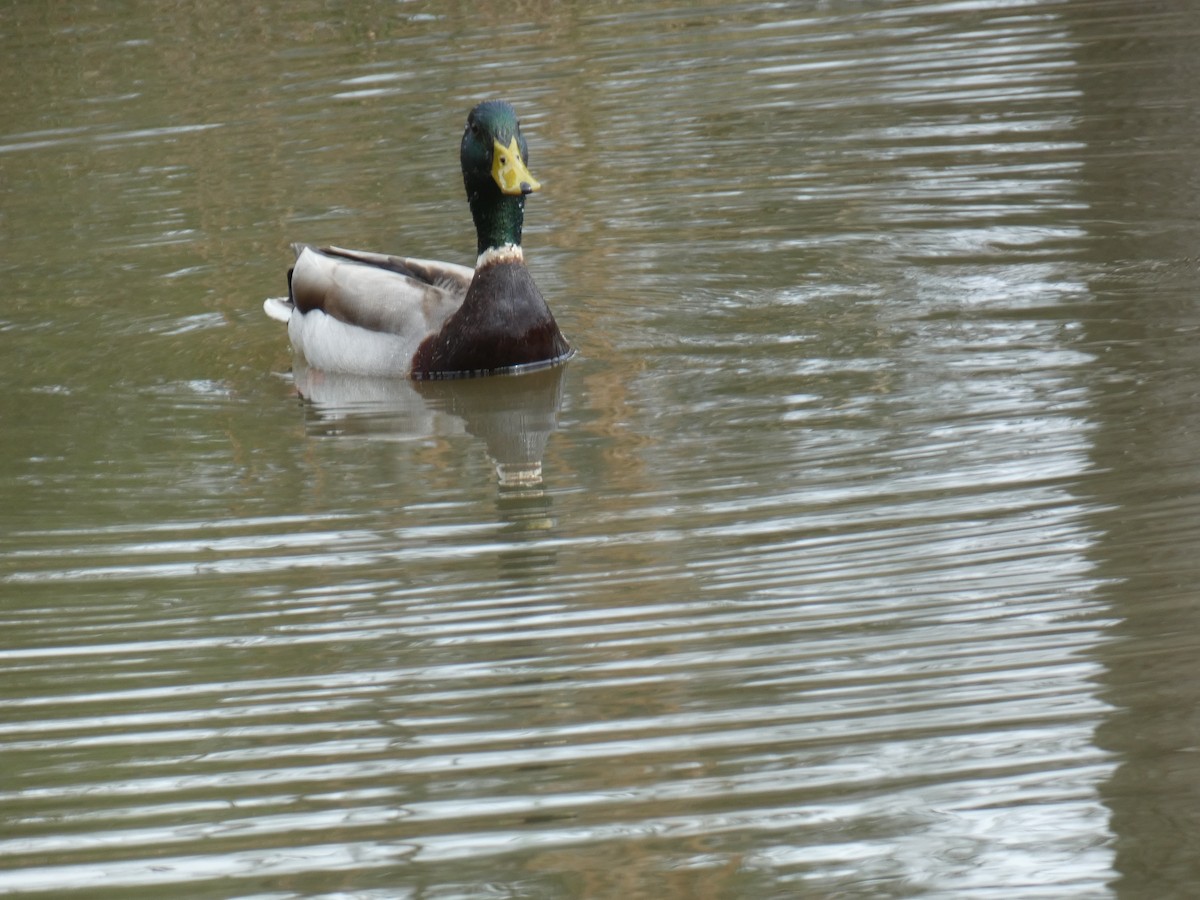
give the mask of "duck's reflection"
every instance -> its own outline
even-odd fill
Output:
[[[516,375],[414,382],[325,372],[307,367],[299,358],[293,364],[294,385],[324,427],[335,426],[340,432],[389,433],[394,437],[420,437],[466,433],[482,439],[495,467],[502,495],[510,505],[516,494],[538,489],[542,482],[542,461],[550,434],[555,430],[561,402],[565,365]]]

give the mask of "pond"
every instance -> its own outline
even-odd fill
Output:
[[[1200,6],[1181,0],[460,3],[50,4],[19,1],[0,10],[0,224],[0,418],[5,448],[0,494],[0,894],[31,897],[380,898],[1170,897],[1200,891],[1200,482],[1193,422],[1200,424],[1200,173],[1197,166]],[[490,96],[515,104],[542,189],[526,203],[525,247],[530,270],[579,356],[548,373],[434,384],[342,377],[303,368],[261,301],[285,292],[292,240],[472,263],[475,246],[456,156],[467,110]]]

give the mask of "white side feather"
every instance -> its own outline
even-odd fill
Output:
[[[289,337],[295,350],[314,368],[336,372],[350,372],[368,376],[407,377],[411,374],[411,361],[425,334],[398,335],[391,333],[373,331],[345,323],[317,309],[301,315],[293,315],[288,325]]]

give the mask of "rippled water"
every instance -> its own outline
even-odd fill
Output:
[[[832,2],[789,4],[319,4],[281,5],[7,5],[0,18],[0,246],[0,413],[6,460],[0,482],[0,894],[95,897],[1185,897],[1200,892],[1197,584],[1200,510],[1193,435],[1200,385],[1196,86],[1200,7],[1174,2]],[[293,370],[283,331],[260,313],[261,298],[282,292],[289,240],[338,243],[469,262],[474,245],[456,166],[457,134],[473,101],[498,94],[517,104],[543,191],[529,201],[526,244],[533,273],[581,355],[563,370],[518,378],[415,386]]]

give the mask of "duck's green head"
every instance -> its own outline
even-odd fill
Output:
[[[460,158],[466,192],[476,227],[479,253],[506,244],[520,245],[525,195],[540,189],[540,185],[528,171],[528,148],[513,107],[505,101],[485,101],[474,108],[469,115],[460,150]]]

